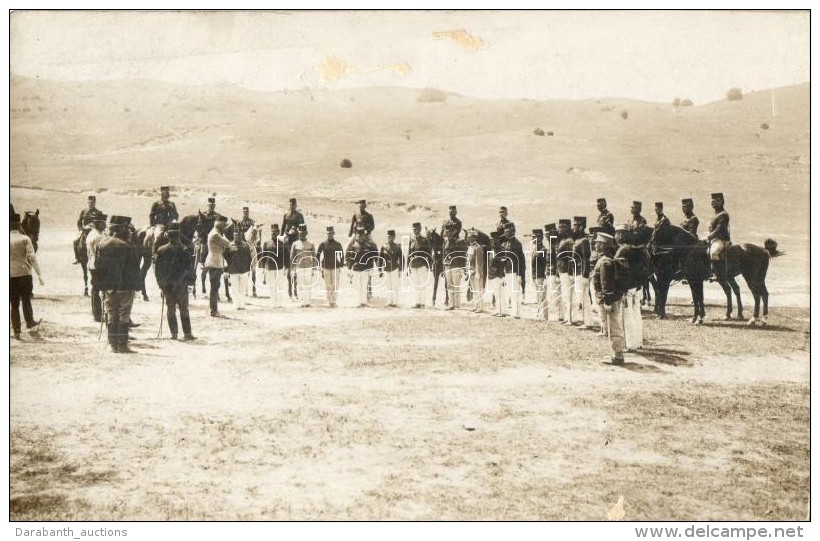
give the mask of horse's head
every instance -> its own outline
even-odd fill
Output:
[[[29,237],[38,237],[40,229],[39,208],[35,211],[25,211],[21,224],[24,231]]]
[[[637,287],[643,285],[648,278],[654,273],[654,265],[649,251],[644,247],[628,245],[620,247],[616,255],[617,257],[624,260],[628,269],[628,274],[630,287]]]

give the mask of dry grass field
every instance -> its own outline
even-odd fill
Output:
[[[805,520],[809,501],[809,85],[778,89],[778,117],[770,118],[770,92],[673,111],[670,105],[607,99],[574,102],[490,101],[445,94],[440,102],[418,101],[420,92],[390,88],[339,92],[255,93],[228,86],[187,87],[149,83],[62,83],[13,77],[11,88],[11,200],[19,210],[41,209],[40,257],[47,285],[35,290],[35,313],[44,319],[42,332],[10,344],[10,511],[12,520],[102,520],[455,519],[602,520],[622,495],[626,520]],[[649,216],[653,201],[665,201],[674,223],[680,197],[694,197],[702,224],[709,217],[708,193],[724,191],[736,241],[758,243],[773,236],[787,254],[770,265],[771,315],[765,328],[720,321],[722,292],[707,283],[707,324],[689,325],[688,287],[675,286],[670,320],[645,319],[646,348],[629,354],[624,368],[603,363],[608,344],[592,332],[536,321],[531,303],[519,320],[455,311],[348,307],[354,293],[345,287],[340,308],[331,311],[321,300],[311,309],[269,308],[265,286],[242,313],[225,304],[226,319],[210,319],[202,296],[192,303],[195,344],[157,338],[161,302],[153,275],[149,279],[150,302],[135,301],[134,355],[114,355],[99,338],[69,246],[86,192],[97,192],[98,206],[109,214],[128,214],[142,226],[160,185],[171,185],[182,214],[192,213],[216,192],[219,210],[234,217],[249,202],[252,216],[267,223],[279,220],[288,197],[297,196],[316,241],[325,225],[345,226],[360,197],[369,199],[379,243],[389,227],[406,234],[412,221],[439,227],[452,203],[467,226],[489,229],[499,204],[507,205],[520,233],[561,217],[595,214],[595,197],[606,196],[617,219],[625,217],[630,200],[641,199]],[[533,136],[536,127],[555,132],[553,136]],[[752,298],[740,280],[748,313]],[[354,162],[351,170],[338,167],[344,157]]]

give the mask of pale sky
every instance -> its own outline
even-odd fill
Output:
[[[730,86],[748,91],[809,82],[809,12],[679,11],[480,11],[437,12],[427,11],[369,12],[31,12],[12,12],[10,53],[11,73],[67,80],[142,78],[181,83],[229,82],[254,90],[380,86],[433,87],[470,96],[492,98],[578,98],[623,97],[670,103],[674,97],[689,98],[699,104],[723,98]]]

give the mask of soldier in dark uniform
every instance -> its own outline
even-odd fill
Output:
[[[369,280],[372,273],[377,268],[379,252],[377,247],[368,237],[366,228],[360,224],[356,229],[356,236],[347,247],[346,252],[346,259],[348,267],[353,273],[359,307],[364,307],[368,306],[368,292]]]
[[[270,283],[271,291],[271,304],[275,307],[281,306],[281,293],[283,279],[287,277],[287,266],[286,261],[289,261],[289,255],[285,245],[285,237],[280,235],[278,224],[275,223],[271,225],[271,239],[267,241],[263,244],[263,249],[259,259],[264,263],[265,278],[264,283]]]
[[[428,284],[430,281],[430,271],[432,266],[431,251],[430,243],[427,238],[421,235],[421,224],[415,221],[412,225],[413,235],[410,240],[409,244],[408,253],[407,271],[410,279],[411,287],[415,293],[414,304],[414,308],[424,308],[426,304],[426,296]]]
[[[515,236],[516,229],[514,223],[510,222],[505,225],[505,236],[502,240],[501,246],[505,259],[505,283],[507,287],[507,295],[512,304],[511,310],[513,317],[520,318],[521,297],[522,289],[521,285],[524,280],[526,269],[526,258],[523,252],[523,247],[521,243]]]
[[[699,224],[699,220],[693,211],[694,207],[693,199],[689,198],[682,199],[682,208],[685,218],[680,224],[682,228],[690,233],[697,238],[697,231]]]
[[[238,227],[241,227],[242,232],[249,231],[256,226],[256,221],[249,217],[249,206],[243,206],[242,209],[243,215],[242,219],[238,221]],[[258,266],[256,261],[254,261],[251,267],[250,274],[252,285],[252,296],[256,298],[256,279],[257,275],[256,271]],[[261,251],[261,234],[255,234],[256,242],[252,247],[257,254]]]
[[[289,211],[284,214],[281,229],[282,234],[289,234],[290,230],[298,231],[298,226],[305,224],[304,216],[297,209],[297,202],[296,198],[290,198],[289,203]]]
[[[654,224],[652,235],[650,241],[650,245],[654,240],[655,238],[662,230],[670,225],[669,219],[665,216],[663,209],[663,202],[656,202],[655,204],[656,220]]]
[[[82,210],[77,221],[78,236],[73,242],[75,257],[73,264],[79,264],[83,258],[81,254],[85,251],[86,245],[86,236],[90,230],[92,222],[104,213],[100,210],[96,208],[96,195],[88,195],[87,202],[87,208]]]
[[[461,305],[461,293],[463,280],[467,263],[467,244],[456,236],[455,228],[449,227],[444,230],[445,237],[442,249],[442,260],[445,285],[448,295],[448,305],[446,310],[451,310],[460,309]]]
[[[326,295],[326,299],[330,307],[336,307],[337,303],[340,273],[344,265],[344,249],[341,244],[334,238],[336,229],[332,226],[327,226],[326,233],[327,239],[318,245],[316,253],[316,258],[320,265],[325,286]]]
[[[586,329],[592,327],[592,317],[590,297],[590,287],[589,283],[591,268],[591,246],[589,240],[585,231],[586,227],[586,217],[580,216],[576,216],[573,220],[572,236],[574,241],[573,246],[573,252],[575,257],[576,265],[574,281],[575,294],[582,319],[580,329]]]
[[[710,222],[707,239],[710,243],[709,248],[709,253],[713,278],[720,276],[725,275],[726,257],[726,251],[730,245],[729,219],[729,215],[724,206],[724,198],[722,193],[713,193],[711,196],[711,205],[715,212],[715,214]]]
[[[169,243],[158,248],[152,257],[154,264],[156,280],[163,294],[167,312],[167,321],[171,334],[171,338],[176,340],[178,336],[178,329],[176,313],[177,306],[179,307],[180,317],[184,340],[194,340],[196,336],[192,334],[188,303],[188,286],[195,284],[195,275],[192,263],[192,255],[190,249],[179,241],[179,223],[172,222],[168,225],[167,234]]]
[[[383,264],[380,274],[380,278],[383,272],[387,274],[388,297],[388,307],[396,307],[398,303],[398,297],[400,286],[400,279],[401,273],[404,269],[403,255],[401,245],[395,242],[396,235],[395,230],[387,230],[387,244],[383,245],[380,250],[381,263]]]
[[[497,231],[491,231],[490,235],[491,241],[491,248],[488,253],[487,274],[487,288],[492,292],[495,309],[493,316],[500,317],[506,317],[505,311],[507,306],[507,299],[505,295],[504,281],[505,275],[505,258],[501,244],[501,234]]]
[[[598,304],[602,307],[602,333],[605,328],[609,335],[611,347],[611,354],[610,361],[616,365],[624,365],[625,336],[622,299],[623,290],[616,281],[615,263],[613,258],[615,251],[613,237],[600,231],[595,238],[596,251],[600,255],[592,276],[593,286]]]
[[[548,263],[545,275],[546,306],[544,314],[544,318],[548,321],[557,321],[562,320],[561,284],[558,271],[557,258],[558,234],[555,222],[544,225],[545,237],[545,246],[547,253]]]
[[[599,214],[597,221],[597,225],[602,231],[611,235],[614,235],[614,216],[607,208],[607,203],[605,198],[597,198],[596,204]]]
[[[441,229],[442,233],[448,228],[453,229],[456,238],[460,237],[462,230],[462,223],[460,219],[456,217],[457,212],[457,208],[454,204],[449,207],[449,217],[442,225]]]
[[[243,216],[241,220],[239,220],[238,225],[242,227],[242,231],[247,231],[251,229],[249,228],[255,227],[255,220],[249,217],[249,206],[243,206],[242,208]]]
[[[149,223],[150,227],[155,228],[154,236],[156,241],[157,235],[157,226],[161,226],[165,231],[171,222],[178,221],[179,217],[175,204],[169,200],[170,196],[170,187],[160,187],[161,199],[153,203],[149,216]]]
[[[216,203],[215,201],[215,197],[209,197],[207,200],[207,205],[206,210],[204,214],[206,220],[212,220],[214,221],[222,215],[216,212],[215,207]]]
[[[106,313],[108,322],[108,341],[115,353],[130,353],[128,346],[128,331],[131,324],[131,312],[135,291],[142,290],[142,281],[140,271],[140,257],[138,248],[128,241],[129,233],[130,217],[112,216],[110,220],[110,236],[99,242],[95,264],[96,268],[95,276],[97,281],[96,288],[104,292]]]
[[[574,240],[571,230],[571,219],[559,219],[558,226],[556,252],[557,268],[559,273],[564,325],[572,325],[572,319],[574,304],[573,300],[574,294],[574,275],[578,270],[574,263]]]
[[[636,231],[646,226],[647,224],[646,219],[641,215],[642,207],[642,203],[638,201],[633,201],[630,211],[631,215],[628,225],[630,226],[631,231]]]
[[[349,237],[353,236],[354,232],[356,232],[358,227],[364,227],[368,240],[375,227],[373,215],[366,211],[366,200],[363,199],[358,201],[359,211],[352,216],[349,232]]]
[[[546,303],[546,296],[545,279],[547,263],[547,249],[544,244],[543,239],[544,235],[542,229],[532,229],[532,241],[530,245],[530,251],[531,275],[535,287],[536,301],[538,306],[536,318],[541,319],[545,313]]]
[[[510,221],[507,217],[508,215],[508,211],[506,206],[501,206],[499,209],[499,221],[496,226],[496,231],[498,231],[500,237],[504,235],[504,231],[506,224],[510,223]]]

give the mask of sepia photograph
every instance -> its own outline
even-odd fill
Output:
[[[510,521],[549,523],[669,522],[670,533],[630,526],[627,538],[703,537],[684,528],[708,520],[706,536],[721,537],[722,522],[752,522],[769,537],[789,537],[785,523],[810,522],[810,10],[22,10],[9,10],[9,522],[15,537],[54,536],[65,524],[76,538],[134,536],[135,522]],[[71,523],[108,522],[100,534]]]

